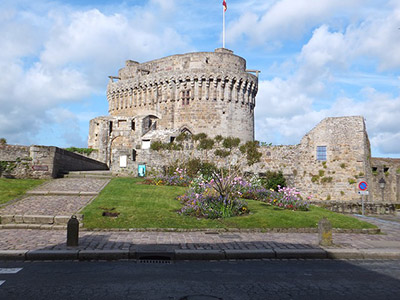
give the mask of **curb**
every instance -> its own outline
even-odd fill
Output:
[[[80,231],[107,232],[174,232],[178,233],[191,232],[203,232],[206,234],[215,234],[215,235],[227,233],[280,233],[284,234],[289,233],[318,233],[318,228],[254,228],[250,229],[228,228],[221,228],[209,229],[205,228],[195,229],[167,228],[108,228],[104,229],[100,228],[84,228],[84,221],[82,215],[78,214],[80,222]],[[38,224],[18,223],[14,223],[14,219],[25,216],[15,215],[0,215],[0,229],[43,229],[48,230],[52,229],[57,230],[65,230],[67,222],[71,216],[49,216],[54,219],[54,223]],[[383,232],[379,228],[365,229],[347,229],[333,228],[332,232],[336,234],[379,234]],[[65,225],[62,225],[61,218],[66,220]],[[38,226],[40,225],[50,225],[48,226]]]
[[[150,251],[112,250],[79,250],[75,249],[59,250],[0,250],[0,261],[10,260],[15,261],[72,260],[86,261],[97,260],[105,260],[109,261],[118,260],[148,260],[169,261],[174,260],[178,261],[193,260],[219,260],[242,259],[374,259],[378,260],[383,259],[395,260],[400,259],[400,249],[353,249],[349,248],[331,249],[316,248],[312,249],[280,249],[236,250],[180,250],[182,249],[159,251]]]

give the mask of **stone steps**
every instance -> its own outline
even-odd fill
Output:
[[[40,215],[29,215],[0,215],[0,223],[1,228],[6,229],[21,229],[25,228],[34,229],[66,229],[69,220],[72,216],[62,216]],[[77,215],[77,217],[80,222],[80,227],[84,226],[83,225],[83,215]]]
[[[113,175],[111,171],[72,171],[65,175],[64,174],[64,178],[100,178],[109,179],[113,177]]]

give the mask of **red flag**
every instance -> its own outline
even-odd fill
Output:
[[[227,9],[227,5],[225,0],[223,0],[224,13]]]

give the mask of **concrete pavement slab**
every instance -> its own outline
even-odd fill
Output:
[[[78,250],[60,250],[56,251],[52,250],[31,250],[33,251],[28,251],[26,254],[26,260],[77,260],[78,258]]]
[[[392,249],[388,248],[382,249],[383,248],[378,248],[376,249],[360,249],[360,253],[362,253],[364,259],[400,259],[400,249]]]
[[[227,249],[229,250],[224,250],[226,259],[260,259],[271,258],[275,258],[275,251],[272,249],[249,250],[231,250]]]
[[[322,259],[327,258],[327,254],[325,250],[321,249],[274,249],[274,250],[276,254],[276,258],[285,258],[290,259],[305,258]]]
[[[25,260],[26,258],[26,252],[27,254],[28,250],[0,250],[0,261],[3,260]]]
[[[334,259],[363,259],[364,257],[363,253],[358,249],[347,249],[339,248],[337,249],[332,248],[328,249],[325,249],[327,256],[327,258]]]
[[[80,250],[78,254],[78,259],[81,260],[118,260],[129,259],[129,250]]]
[[[223,260],[225,259],[225,255],[224,251],[220,250],[175,250],[175,259],[178,260]]]

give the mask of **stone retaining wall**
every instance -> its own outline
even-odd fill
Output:
[[[56,147],[42,146],[35,145],[31,146],[5,145],[0,145],[0,161],[1,165],[0,174],[1,177],[16,178],[55,178],[69,171],[98,170],[108,170],[107,165],[92,159]]]
[[[318,202],[312,202],[312,204],[319,206],[332,211],[347,214],[362,214],[362,202],[354,202],[356,203],[351,202],[329,201],[320,201]],[[364,202],[364,211],[366,215],[373,214],[379,215],[390,214],[395,214],[396,210],[396,205],[392,203],[386,203]]]

